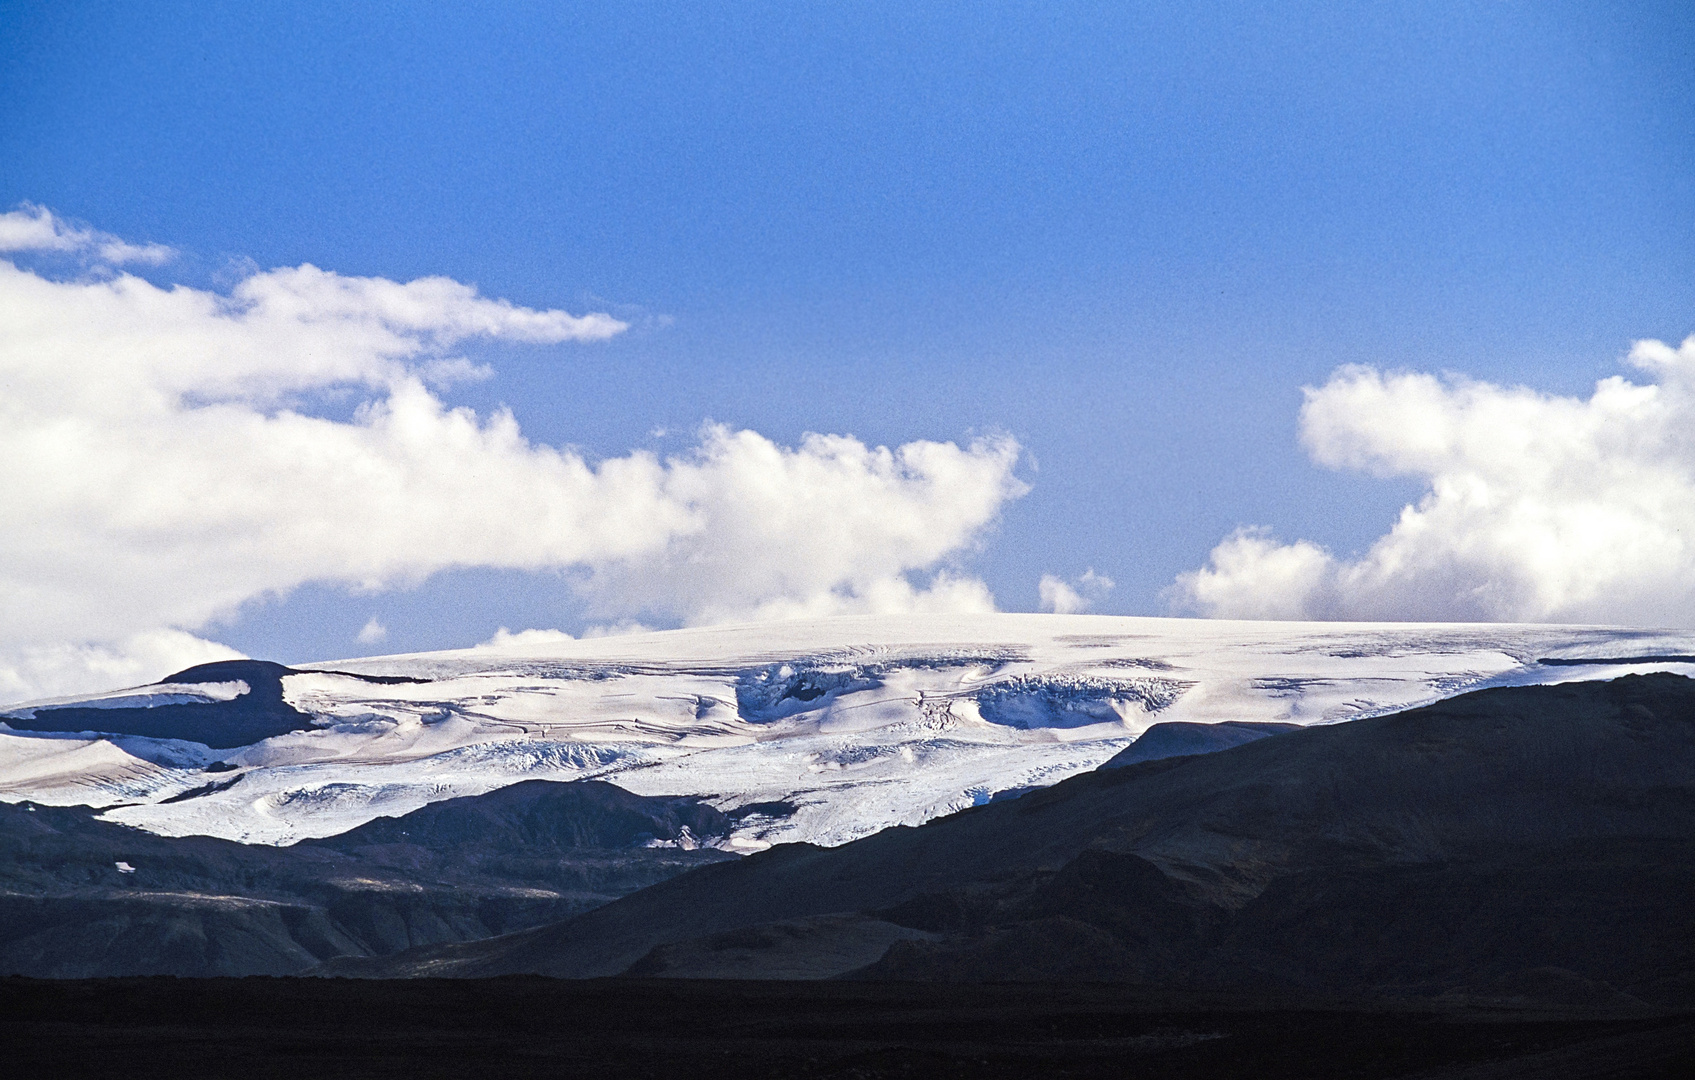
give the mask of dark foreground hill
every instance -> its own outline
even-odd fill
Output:
[[[368,975],[496,975],[871,978],[942,981],[1093,980],[1259,994],[1297,992],[1376,998],[1564,1002],[1602,1007],[1673,1006],[1695,1002],[1695,682],[1668,674],[1595,683],[1487,690],[1401,714],[1291,732],[1203,756],[1169,758],[1076,777],[1041,792],[827,850],[797,844],[686,874],[565,922],[481,942],[410,950],[381,961],[331,963],[324,971]]]
[[[164,837],[97,819],[88,808],[0,804],[0,973],[52,976],[284,974],[302,971],[332,957],[379,955],[426,943],[482,938],[576,914],[691,868],[732,857],[720,851],[686,849],[729,832],[729,819],[697,799],[641,797],[607,783],[532,780],[479,796],[441,801],[399,818],[378,819],[342,835],[280,848],[198,837]]]

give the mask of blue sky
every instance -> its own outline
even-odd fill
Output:
[[[1034,610],[1039,576],[1098,570],[1118,583],[1094,611],[1166,613],[1172,584],[1240,525],[1263,525],[1348,557],[1383,535],[1428,479],[1321,468],[1298,441],[1302,392],[1345,364],[1445,373],[1581,398],[1643,337],[1676,343],[1695,330],[1695,9],[1680,3],[1229,4],[646,4],[290,4],[0,4],[0,210],[27,201],[126,239],[171,244],[181,255],[147,277],[221,289],[244,263],[399,279],[442,274],[527,307],[611,312],[631,329],[604,344],[465,346],[494,377],[441,392],[450,404],[510,408],[531,440],[577,446],[592,460],[642,448],[683,453],[708,419],[792,445],[805,431],[851,434],[874,445],[1008,433],[1024,448],[1017,474],[1031,486],[957,562],[1010,610]],[[360,651],[351,636],[373,615],[389,628],[384,650],[470,644],[502,625],[580,628],[589,617],[561,575],[469,568],[366,594],[328,583],[249,603],[208,636],[255,654],[295,660]]]

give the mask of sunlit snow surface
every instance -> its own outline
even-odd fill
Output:
[[[0,734],[0,800],[108,806],[108,818],[166,834],[200,833],[269,844],[338,833],[377,816],[404,814],[430,801],[485,792],[526,778],[600,778],[641,794],[701,794],[742,822],[730,844],[745,851],[796,839],[835,845],[895,824],[915,824],[1003,793],[1051,783],[1104,762],[1153,723],[1171,720],[1333,722],[1400,709],[1484,686],[1569,681],[1659,669],[1695,674],[1695,665],[1672,663],[1549,666],[1538,659],[1685,655],[1695,652],[1695,634],[1549,626],[1267,623],[1090,616],[986,615],[871,617],[686,630],[577,641],[516,642],[504,646],[301,665],[429,681],[379,684],[340,674],[300,674],[284,679],[286,700],[324,725],[227,751],[145,737]],[[123,691],[128,696],[208,691],[172,686]]]

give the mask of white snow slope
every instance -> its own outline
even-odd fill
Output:
[[[847,618],[671,631],[583,641],[523,634],[501,646],[302,665],[428,681],[382,685],[336,673],[286,676],[284,697],[322,726],[219,752],[194,743],[133,737],[0,732],[0,800],[107,807],[106,817],[166,835],[205,834],[271,845],[338,833],[378,816],[397,816],[439,799],[482,793],[528,778],[606,779],[639,794],[701,795],[741,821],[728,846],[745,851],[792,840],[836,845],[895,824],[911,824],[1098,766],[1157,722],[1247,720],[1328,723],[1401,709],[1484,686],[1569,681],[1660,669],[1695,675],[1695,665],[1668,660],[1547,666],[1539,659],[1662,657],[1695,654],[1695,633],[1543,625],[1271,623],[1121,617],[993,614]],[[160,686],[88,699],[181,700],[186,691],[214,700],[234,688]]]

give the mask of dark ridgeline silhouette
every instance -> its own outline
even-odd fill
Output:
[[[1484,690],[1400,714],[1294,731],[1201,756],[1170,757],[1074,777],[1042,791],[829,849],[794,844],[675,878],[566,922],[480,942],[416,949],[384,959],[333,961],[325,971],[379,976],[508,974],[886,978],[908,980],[1120,980],[1144,986],[1384,997],[1525,997],[1618,1005],[1695,1002],[1695,681],[1666,673],[1590,683]]]
[[[75,977],[160,974],[191,976],[300,973],[331,957],[388,953],[422,943],[482,938],[563,918],[705,863],[734,858],[719,850],[695,847],[727,835],[730,819],[697,799],[642,797],[599,781],[560,782],[530,779],[484,795],[444,800],[397,818],[380,818],[337,836],[282,847],[247,845],[210,837],[164,837],[98,819],[90,808],[0,804],[0,974]]]
[[[241,682],[249,689],[228,700],[127,707],[95,707],[72,705],[44,706],[0,716],[0,721],[19,731],[127,735],[198,742],[212,749],[233,749],[281,735],[318,726],[311,716],[295,709],[283,699],[283,676],[308,673],[317,669],[297,669],[267,661],[245,659],[208,663],[185,669],[150,685],[189,686]],[[429,680],[398,676],[378,676],[341,672],[324,672],[381,684],[425,682]]]
[[[160,680],[160,684],[186,685],[245,682],[249,690],[230,700],[157,705],[149,707],[109,707],[53,706],[34,709],[32,715],[0,717],[14,730],[71,733],[84,732],[182,740],[201,743],[213,749],[231,749],[290,732],[315,727],[312,717],[289,706],[283,697],[282,677],[294,670],[268,661],[237,660],[198,665]]]

